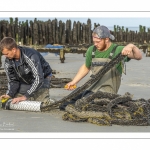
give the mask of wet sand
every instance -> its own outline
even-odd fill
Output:
[[[0,110],[0,132],[27,132],[31,133],[38,132],[50,133],[55,132],[53,133],[59,132],[64,133],[69,132],[73,133],[78,132],[82,133],[87,132],[97,132],[95,133],[110,132],[114,133],[117,132],[125,132],[123,133],[132,132],[150,132],[150,126],[120,126],[116,125],[110,126],[100,126],[85,122],[81,122],[79,123],[67,121],[62,120],[62,115],[64,112],[57,110],[50,112],[32,112],[12,110]],[[150,98],[150,68],[149,63],[150,65],[150,57],[145,57],[145,55],[142,51],[143,55],[143,59],[139,61],[135,60],[131,60],[130,62],[126,63],[126,76],[123,73],[121,86],[119,90],[118,94],[123,94],[129,92],[134,95],[133,99],[137,99],[141,98],[148,99]],[[65,54],[65,62],[61,63],[58,56],[53,53],[49,53],[48,55],[44,56],[51,66],[57,72],[54,77],[63,78],[73,78],[77,72],[80,66],[84,63],[85,57],[81,54],[75,54],[69,53]],[[71,91],[64,90],[63,88],[51,88],[50,91],[51,98],[59,100],[70,93]],[[80,86],[88,80],[89,76],[88,74],[84,79],[79,82],[77,86]],[[4,61],[4,57],[2,60]]]

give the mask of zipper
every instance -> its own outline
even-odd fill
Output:
[[[14,68],[16,71],[18,75],[25,83],[29,84],[26,80],[22,78],[19,72],[18,68],[19,67],[15,65],[13,61],[12,62],[12,63],[14,67]],[[20,58],[21,60],[21,57]],[[19,64],[19,66],[20,66],[20,65]]]
[[[18,67],[14,67],[14,68],[19,76],[25,83],[30,84],[22,78],[19,72]]]

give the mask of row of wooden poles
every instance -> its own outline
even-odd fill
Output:
[[[33,21],[31,20],[22,21],[22,22],[18,21],[18,18],[10,18],[10,20],[0,20],[0,40],[7,36],[12,37],[16,40],[17,43],[21,42],[22,45],[45,45],[50,44],[71,45],[75,45],[84,44],[91,45],[92,43],[92,33],[93,29],[99,25],[101,24],[97,24],[95,22],[93,27],[92,28],[91,19],[87,19],[87,23],[82,23],[78,21],[71,22],[71,20],[67,20],[65,23],[56,19],[52,20],[48,19],[47,21],[36,20],[38,19],[36,17]],[[140,25],[139,27],[139,31],[134,31],[128,30],[128,28],[124,29],[124,27],[121,27],[114,25],[114,30],[110,32],[115,36],[115,38],[114,42],[133,42],[142,44],[145,43],[149,43],[150,39],[150,30],[149,28],[147,32],[145,27]]]

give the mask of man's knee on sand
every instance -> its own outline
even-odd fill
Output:
[[[28,100],[33,101],[39,101],[44,102],[49,100],[50,98],[49,89],[47,88],[40,88],[40,89],[31,95],[28,99]],[[24,95],[20,93],[17,93],[15,97],[19,97]]]
[[[38,90],[31,94],[31,96],[27,99],[29,100],[44,101],[46,100],[44,99],[49,99],[50,97],[49,91],[50,85],[50,79],[48,76],[46,79],[45,77],[43,84]],[[20,84],[20,87],[18,92],[15,97],[19,97],[24,95],[31,86],[31,85],[24,84]]]
[[[36,101],[40,101],[44,102],[45,100],[49,100],[50,98],[49,89],[47,88],[43,88],[39,89],[39,90],[35,92],[33,96]]]

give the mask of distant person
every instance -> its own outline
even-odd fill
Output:
[[[52,70],[49,64],[43,57],[39,52],[31,48],[26,47],[18,46],[13,38],[9,37],[6,37],[1,40],[0,45],[0,52],[6,57],[4,65],[4,68],[7,76],[8,82],[8,89],[5,95],[0,96],[0,99],[5,98],[10,98],[12,99],[12,103],[16,103],[27,100],[31,100],[42,101],[45,105],[49,104],[53,102],[50,98],[49,90]]]
[[[133,44],[129,44],[126,46],[118,46],[114,43],[111,42],[116,38],[110,33],[110,32],[108,28],[105,26],[97,26],[93,31],[92,35],[93,41],[93,45],[89,47],[86,53],[86,58],[85,62],[80,68],[78,72],[72,81],[67,84],[66,87],[67,90],[73,90],[75,85],[83,78],[88,74],[91,69],[92,73],[92,74],[96,74],[100,68],[101,69],[104,65],[104,64],[108,62],[113,58],[120,53],[122,53],[122,55],[127,55],[126,59],[123,60],[127,63],[130,59],[134,59],[138,60],[142,59],[142,54],[138,48],[134,45]],[[95,92],[99,91],[117,94],[118,91],[121,83],[121,78],[123,70],[123,63],[121,62],[115,66],[111,69],[99,80],[95,83],[94,83],[86,90],[88,91],[83,93],[87,93],[90,91]],[[60,109],[64,109],[65,107],[68,103],[64,103],[60,108]],[[78,99],[82,97],[84,95],[82,94],[77,97]],[[75,97],[75,99],[70,102],[73,103],[77,100]]]

